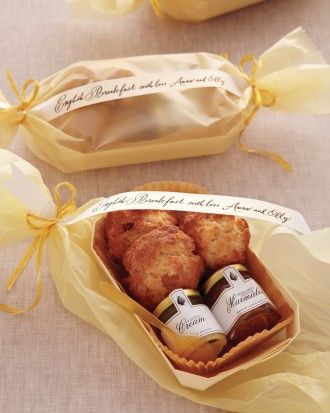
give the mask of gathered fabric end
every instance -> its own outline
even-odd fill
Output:
[[[14,116],[7,116],[3,118],[1,115],[1,109],[0,112],[0,148],[6,148],[11,142],[17,131],[19,124],[20,123],[16,121]]]
[[[56,216],[52,219],[42,217],[29,212],[26,215],[26,224],[29,229],[37,234],[28,247],[23,257],[16,268],[7,280],[6,286],[8,291],[13,287],[22,274],[25,268],[33,256],[35,255],[35,268],[37,276],[36,289],[35,295],[31,305],[22,309],[17,308],[6,304],[0,304],[0,311],[16,315],[30,311],[39,304],[42,293],[42,286],[41,273],[44,253],[48,237],[51,231],[59,222],[61,218],[72,213],[76,210],[76,204],[75,200],[77,191],[75,187],[69,182],[62,182],[55,187],[54,194],[54,199],[56,206]],[[68,201],[63,202],[61,198],[61,190],[65,188],[68,190],[70,195]]]
[[[38,97],[40,89],[40,85],[38,81],[34,79],[29,79],[25,81],[20,91],[17,86],[12,74],[8,68],[6,71],[6,76],[10,87],[19,102],[15,105],[6,105],[0,106],[0,129],[1,133],[0,140],[0,147],[4,147],[8,145],[15,134],[19,125],[24,122],[28,109],[30,109],[36,101]],[[32,92],[28,92],[32,85]]]
[[[269,107],[274,105],[276,101],[276,97],[270,91],[262,89],[257,86],[256,79],[256,74],[258,69],[259,63],[254,55],[249,54],[243,57],[240,62],[240,71],[242,76],[252,88],[252,92],[253,106],[251,111],[246,118],[244,122],[247,127],[257,112],[262,106]],[[252,67],[250,72],[248,75],[244,70],[244,65],[248,63],[252,63]]]
[[[259,63],[255,56],[251,54],[248,54],[241,59],[240,64],[240,69],[242,77],[248,82],[252,89],[252,108],[244,120],[244,127],[239,135],[239,144],[241,150],[249,154],[257,154],[269,157],[285,170],[285,171],[290,172],[292,171],[292,165],[288,162],[280,155],[275,152],[258,149],[253,149],[242,143],[242,135],[245,130],[261,107],[269,107],[274,105],[276,101],[276,96],[272,92],[258,87],[256,81],[256,74],[258,69]],[[246,63],[252,63],[252,67],[250,73],[248,74],[243,70]]]

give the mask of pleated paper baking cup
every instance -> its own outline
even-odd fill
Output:
[[[248,250],[247,265],[250,268],[254,278],[273,302],[281,317],[279,321],[273,328],[259,332],[247,338],[231,349],[221,357],[219,357],[214,361],[210,361],[206,364],[201,362],[196,363],[192,360],[187,360],[177,355],[159,340],[158,336],[152,333],[152,329],[149,330],[154,339],[162,350],[174,364],[184,371],[205,376],[214,375],[226,366],[251,352],[253,350],[259,348],[262,350],[262,345],[267,342],[269,343],[268,350],[270,352],[272,347],[278,349],[285,343],[275,340],[271,342],[269,340],[286,328],[293,320],[293,311],[282,293],[274,281],[269,275],[266,269],[253,252]]]
[[[216,374],[231,363],[248,354],[253,350],[258,348],[262,349],[263,344],[272,338],[289,325],[293,318],[293,312],[287,307],[287,313],[271,330],[265,330],[247,338],[222,356],[217,358],[215,361],[209,361],[208,363],[198,362],[181,357],[176,354],[165,345],[163,343],[158,337],[152,327],[148,326],[149,333],[162,351],[166,354],[173,364],[182,370],[186,372],[203,376],[208,377],[212,376]],[[279,342],[273,342],[274,348],[278,349],[279,345]]]

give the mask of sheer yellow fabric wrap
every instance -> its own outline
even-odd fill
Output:
[[[39,157],[65,172],[69,172],[128,164],[205,155],[224,152],[244,130],[259,108],[266,107],[270,110],[317,114],[330,113],[330,68],[302,29],[295,29],[255,60],[254,56],[246,56],[242,61],[242,68],[237,67],[223,56],[203,53],[133,57],[129,58],[75,63],[39,83],[33,80],[27,81],[20,92],[10,77],[10,84],[18,99],[17,105],[9,105],[0,91],[0,146],[7,146],[17,131],[31,151]],[[171,72],[191,69],[210,69],[225,72],[234,78],[243,94],[240,98],[220,88],[210,87],[159,93],[113,100],[82,107],[66,113],[50,121],[45,121],[34,108],[56,95],[77,87],[104,80]],[[254,153],[259,153],[270,156],[289,171],[290,167],[275,153],[249,149],[244,143],[241,149]],[[276,141],[271,145],[276,152]],[[249,74],[248,63],[253,67]],[[268,129],[265,125],[265,138]]]
[[[194,22],[198,22],[206,20],[241,8],[261,2],[262,0],[234,0],[236,1],[228,0],[194,0],[193,2],[189,0],[157,0],[159,4],[159,7],[163,14],[164,14],[179,20]]]
[[[162,387],[198,403],[238,412],[275,413],[285,410],[291,413],[327,413],[330,408],[330,372],[328,367],[330,362],[330,332],[328,326],[330,311],[329,295],[330,285],[330,229],[313,232],[302,236],[275,225],[259,221],[249,221],[252,232],[251,248],[259,254],[269,268],[294,295],[300,305],[302,327],[301,334],[291,346],[276,358],[234,375],[222,381],[203,392],[182,387],[177,381],[134,317],[104,297],[99,287],[100,281],[109,281],[91,253],[91,239],[93,220],[85,220],[69,226],[55,225],[47,239],[47,249],[50,271],[63,304],[67,309],[112,337],[128,357],[132,360]],[[0,246],[12,244],[35,235],[26,225],[26,207],[0,184]],[[5,150],[0,150],[0,182],[11,178],[10,162],[15,164],[26,175],[32,178],[48,197],[52,198],[38,171],[25,161]],[[81,211],[96,200],[92,201],[77,210]]]
[[[180,20],[198,22],[239,9],[262,1],[264,0],[192,0],[150,0],[150,3],[157,15],[167,15]],[[108,16],[118,16],[127,14],[133,11],[144,3],[144,0],[126,0],[122,1],[114,0],[67,0],[72,16],[80,16],[96,18],[105,18]]]
[[[26,212],[26,224],[27,228],[36,234],[34,238],[28,247],[22,259],[19,263],[17,267],[9,277],[6,284],[7,290],[11,289],[22,274],[25,268],[35,254],[35,265],[37,277],[36,292],[34,299],[31,305],[25,308],[20,309],[4,304],[0,304],[0,310],[12,314],[21,314],[33,309],[40,302],[42,291],[41,272],[44,253],[47,240],[51,232],[59,223],[61,219],[66,215],[71,214],[76,210],[75,201],[76,190],[74,186],[67,181],[57,185],[54,192],[54,196],[56,204],[56,215],[52,218],[46,218],[30,212]],[[70,197],[68,201],[62,203],[60,189],[66,187],[70,192]]]

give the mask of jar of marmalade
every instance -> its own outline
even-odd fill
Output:
[[[156,307],[153,313],[157,317],[165,324],[178,334],[205,337],[206,341],[211,344],[213,348],[220,352],[227,342],[226,338],[221,327],[210,310],[205,304],[202,296],[198,291],[191,289],[176,289]],[[163,339],[166,343],[166,338],[164,335]]]
[[[221,326],[228,339],[230,345],[235,345],[258,332],[272,328],[279,321],[280,316],[276,310],[274,305],[269,298],[255,280],[251,277],[247,268],[240,264],[235,264],[223,268],[215,272],[204,284],[202,288],[206,303]]]

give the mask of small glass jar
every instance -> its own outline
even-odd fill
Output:
[[[240,264],[235,264],[223,268],[217,271],[203,284],[202,289],[206,303],[219,323],[227,337],[228,341],[230,345],[235,345],[258,332],[272,328],[279,321],[280,316],[276,310],[274,305],[262,289],[251,276],[247,268]]]
[[[179,334],[204,337],[212,346],[219,353],[226,344],[227,340],[221,327],[210,310],[205,304],[202,296],[198,291],[191,289],[176,289],[158,305],[154,311],[154,315],[174,331]],[[165,343],[167,338],[163,336]]]

